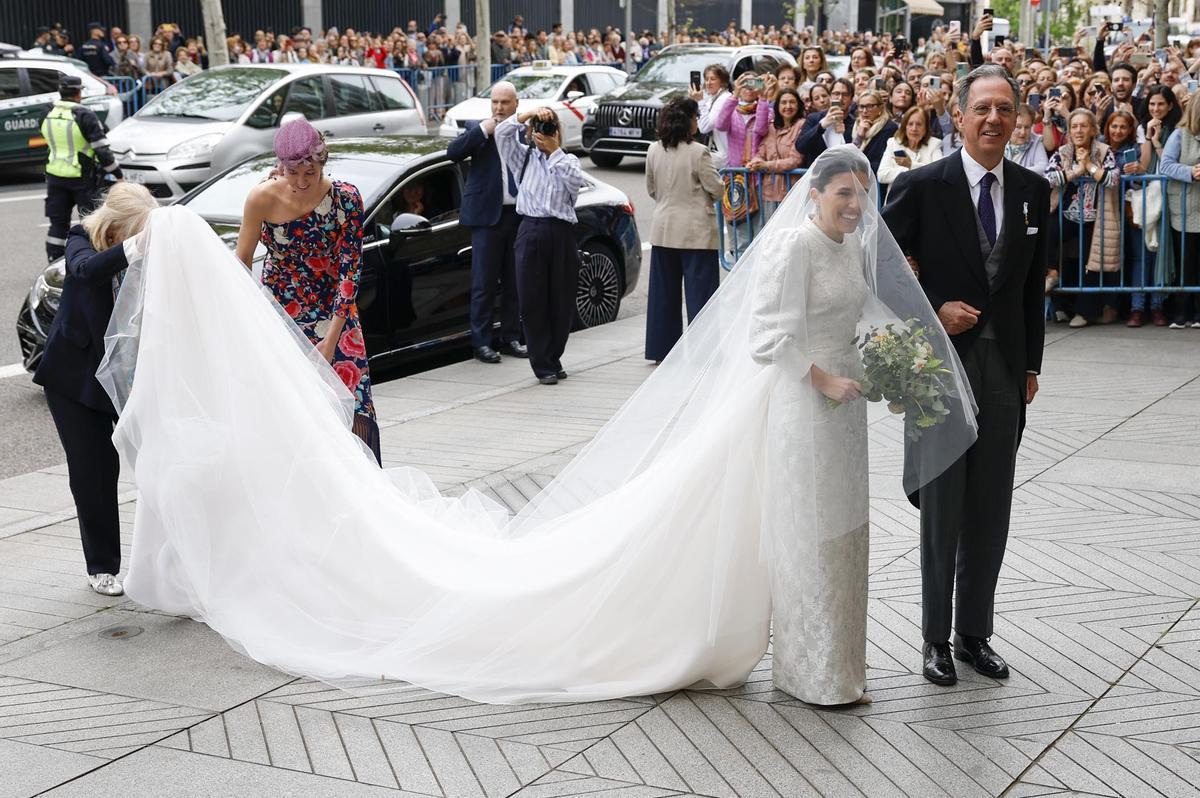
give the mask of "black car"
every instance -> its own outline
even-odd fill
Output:
[[[583,121],[582,144],[593,162],[600,167],[615,167],[625,155],[643,156],[657,138],[656,128],[659,109],[669,100],[687,93],[693,72],[702,75],[705,68],[715,63],[725,66],[733,79],[748,71],[760,73],[772,72],[783,63],[795,65],[795,58],[781,47],[770,45],[754,45],[735,47],[699,43],[675,45],[664,48],[623,85],[596,99],[596,109]]]
[[[358,186],[363,197],[366,215],[358,308],[372,366],[391,367],[408,363],[435,347],[466,343],[469,339],[471,231],[457,221],[469,165],[449,161],[443,137],[393,136],[340,140],[329,145],[328,175]],[[585,174],[576,207],[578,222],[575,229],[582,263],[576,300],[577,327],[591,327],[615,320],[623,297],[636,286],[641,265],[641,244],[632,206],[624,193]],[[232,249],[236,242],[245,196],[276,164],[273,154],[247,159],[197,187],[179,200],[204,218]],[[26,370],[36,369],[60,295],[65,270],[60,259],[39,274],[18,316],[17,329]],[[402,188],[422,186],[427,210],[423,217],[403,212]]]

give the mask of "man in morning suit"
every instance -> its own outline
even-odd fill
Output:
[[[500,349],[518,357],[528,357],[527,349],[522,343],[515,266],[515,241],[520,219],[516,207],[517,188],[515,176],[511,174],[498,153],[493,135],[497,124],[515,113],[518,102],[515,86],[502,80],[493,86],[491,94],[492,117],[478,123],[469,122],[466,129],[448,145],[448,155],[452,161],[460,162],[470,158],[471,167],[460,213],[460,223],[472,228],[472,283],[470,317],[472,344],[477,359],[486,363],[500,363],[501,357],[494,347],[493,315],[498,291],[501,299]]]
[[[918,274],[921,285],[951,339],[965,369],[978,407],[978,439],[955,463],[911,498],[921,511],[923,674],[937,685],[952,685],[958,680],[952,656],[991,678],[1007,678],[1008,665],[988,644],[993,631],[994,594],[1007,540],[1016,457],[1027,405],[1036,395],[1044,341],[1044,296],[1050,192],[1046,179],[1004,158],[1004,149],[1014,128],[1019,97],[1018,86],[1001,66],[987,65],[975,69],[956,86],[954,121],[963,134],[963,149],[936,162],[900,176],[893,185],[883,214],[887,225]],[[951,651],[952,604],[954,639]]]

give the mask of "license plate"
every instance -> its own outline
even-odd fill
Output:
[[[141,171],[130,169],[123,170],[124,177],[128,182],[142,184],[146,183],[146,175]]]
[[[639,128],[611,127],[609,130],[609,134],[614,137],[631,138],[641,138],[642,134],[642,130]]]

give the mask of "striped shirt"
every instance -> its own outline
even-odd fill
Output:
[[[514,115],[499,124],[494,133],[497,148],[505,165],[518,181],[517,212],[523,216],[539,218],[555,218],[572,223],[577,221],[574,207],[583,178],[578,158],[560,148],[548,157],[535,147],[521,142],[517,136],[522,126]],[[531,150],[523,179],[521,175],[527,152]]]

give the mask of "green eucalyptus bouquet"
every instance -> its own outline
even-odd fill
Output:
[[[915,317],[901,324],[890,323],[881,328],[873,328],[854,341],[862,356],[865,376],[860,380],[863,398],[872,402],[887,401],[891,413],[906,415],[906,436],[913,441],[919,440],[924,431],[944,421],[951,413],[946,401],[952,391],[947,379],[951,372],[936,355],[925,328]]]

